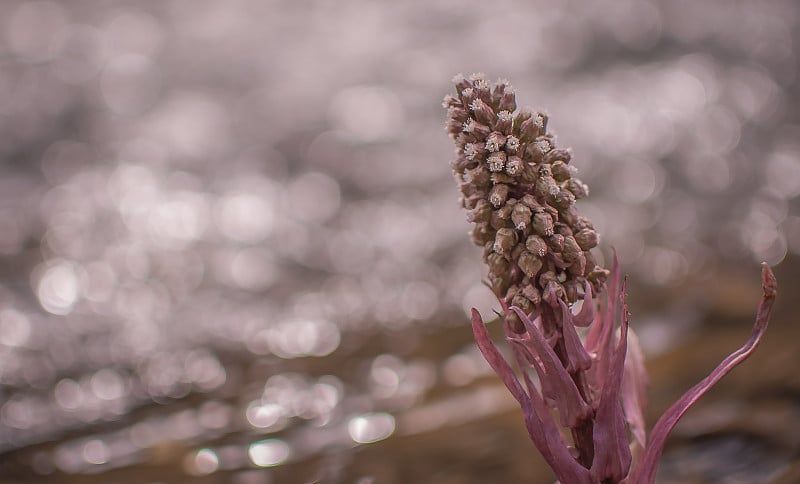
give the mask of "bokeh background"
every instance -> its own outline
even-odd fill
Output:
[[[313,0],[23,1],[0,2],[0,483],[419,483],[553,482],[523,431],[518,411],[472,345],[466,310],[473,305],[490,315],[493,299],[481,282],[480,249],[471,246],[449,165],[453,153],[440,104],[454,74],[478,71],[512,81],[520,104],[546,109],[561,146],[575,148],[575,165],[593,193],[578,206],[600,229],[606,262],[613,246],[630,281],[633,322],[648,355],[652,383],[650,420],[746,337],[760,293],[758,261],[776,264],[781,287],[777,314],[761,350],[685,418],[666,452],[659,483],[799,482],[800,386],[796,315],[792,307],[800,264],[800,91],[798,81],[800,4],[792,0],[740,1],[418,1]]]

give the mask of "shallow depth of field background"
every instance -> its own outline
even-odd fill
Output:
[[[800,83],[800,4],[793,1],[452,1],[407,2],[259,0],[135,2],[119,1],[5,1],[0,4],[0,482],[107,483],[424,483],[553,482],[524,433],[519,412],[472,345],[466,310],[475,305],[489,318],[494,301],[483,285],[479,249],[471,246],[449,163],[454,156],[440,103],[454,73],[484,71],[490,79],[505,77],[518,89],[518,105],[546,109],[560,146],[574,148],[574,164],[593,192],[577,205],[598,227],[607,264],[614,246],[629,280],[634,328],[641,338],[652,374],[650,420],[745,338],[760,294],[758,261],[776,264],[780,287],[777,315],[761,349],[679,425],[662,465],[661,483],[797,482],[800,477],[800,411],[795,300],[800,263]]]

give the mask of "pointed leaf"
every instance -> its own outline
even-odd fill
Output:
[[[548,378],[541,359],[533,350],[530,340],[530,336],[512,335],[507,334],[506,337],[515,353],[520,355],[522,359],[518,364],[522,367],[526,364],[534,369],[539,379],[541,390],[541,394],[549,407],[555,409],[557,406],[555,399],[556,395],[550,384],[550,378]]]
[[[595,419],[593,438],[594,442],[595,452],[591,468],[591,475],[596,481],[601,482],[609,479],[613,482],[617,482],[626,477],[630,469],[631,455],[627,435],[627,431],[620,401],[620,390],[627,347],[628,314],[624,299],[625,284],[620,295],[623,301],[622,320],[619,339],[600,398]]]
[[[591,484],[588,470],[582,466],[571,456],[567,447],[563,442],[560,431],[549,418],[544,416],[548,414],[544,404],[535,392],[533,398],[529,398],[522,388],[512,369],[499,352],[486,329],[479,312],[472,308],[472,328],[477,345],[486,360],[501,379],[511,394],[517,399],[521,406],[526,427],[531,438],[535,445],[558,478],[565,482],[573,482],[577,484]],[[541,413],[541,419],[537,413]]]
[[[472,324],[473,334],[477,345],[486,360],[504,384],[509,391],[520,404],[524,401],[528,401],[528,396],[523,389],[512,369],[502,356],[492,340],[484,324],[479,312],[473,308],[471,312],[472,314]]]
[[[528,342],[530,345],[529,350],[541,359],[545,372],[544,378],[547,378],[556,400],[562,425],[566,427],[575,427],[582,421],[590,417],[592,413],[592,409],[581,396],[574,382],[561,363],[554,351],[547,343],[544,337],[523,311],[516,307],[510,307],[521,319],[531,337]]]
[[[523,371],[523,377],[529,390],[533,407],[538,418],[537,425],[543,432],[548,446],[547,450],[554,461],[547,460],[556,475],[562,482],[590,483],[590,472],[576,461],[563,439],[563,435],[556,426],[543,400],[537,392],[527,373]],[[526,349],[522,346],[517,344],[517,348]]]
[[[593,295],[590,282],[586,281],[585,286],[585,293],[580,312],[573,317],[573,324],[578,327],[587,327],[594,321],[596,313],[595,303],[593,300]]]
[[[628,351],[626,356],[621,390],[623,408],[626,420],[629,424],[631,432],[640,448],[644,448],[646,443],[646,430],[644,416],[647,400],[647,388],[648,382],[646,370],[644,364],[644,357],[637,337],[630,327],[628,333]]]
[[[611,337],[617,321],[617,303],[619,296],[619,283],[621,276],[621,272],[615,253],[611,281],[606,287],[606,308],[591,327],[587,336],[585,346],[589,352],[594,355],[594,363],[588,372],[589,378],[593,388],[598,389],[604,387],[612,352],[612,344]]]
[[[573,315],[564,301],[558,298],[558,302],[561,308],[562,324],[562,333],[564,338],[568,362],[566,370],[570,373],[574,373],[589,369],[591,365],[592,361],[590,356],[584,347],[573,323]]]
[[[767,327],[777,290],[777,282],[769,266],[763,262],[762,267],[762,281],[763,295],[757,313],[756,318],[751,336],[742,346],[727,357],[704,379],[689,390],[664,413],[652,430],[649,443],[641,459],[637,465],[632,480],[632,484],[654,484],[659,460],[668,436],[679,420],[692,405],[735,367],[749,357],[758,345]]]

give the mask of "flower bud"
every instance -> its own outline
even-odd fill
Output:
[[[525,250],[523,244],[518,244],[514,246],[510,255],[511,260],[516,261],[518,260],[520,256]],[[519,272],[517,266],[511,268],[511,270]],[[518,241],[519,239],[519,233],[518,235]],[[515,280],[519,278],[515,277]]]
[[[532,117],[532,113],[526,109],[522,109],[514,118],[513,125],[513,133],[519,138],[521,138],[520,134],[521,130],[521,125],[526,121]]]
[[[471,233],[473,241],[478,245],[483,245],[488,242],[492,241],[494,231],[490,228],[488,224],[484,223],[478,223],[473,226],[473,229]]]
[[[575,199],[579,199],[587,197],[589,194],[589,189],[587,185],[580,180],[576,178],[571,178],[567,183],[566,187],[572,195],[573,194]]]
[[[517,203],[514,208],[511,214],[511,219],[513,223],[517,230],[524,230],[531,222],[532,212],[530,208],[525,205],[521,203]]]
[[[535,305],[541,304],[541,295],[538,289],[532,284],[526,284],[522,290],[522,294],[528,299]]]
[[[493,249],[499,254],[509,254],[513,248],[517,243],[517,235],[515,230],[510,228],[502,228],[497,231],[495,238]]]
[[[552,252],[560,253],[564,247],[564,236],[558,234],[554,234],[549,237],[545,238],[548,246]]]
[[[442,107],[446,109],[447,109],[454,107],[460,107],[461,104],[459,100],[450,94],[448,94],[444,96],[442,103]]]
[[[540,136],[533,142],[529,144],[526,150],[527,154],[537,163],[542,161],[546,153],[547,153],[552,149],[553,145],[550,139]],[[521,138],[521,140],[525,138]]]
[[[508,186],[504,184],[497,184],[492,187],[489,196],[489,202],[495,207],[499,207],[504,203],[507,198],[509,190]]]
[[[483,191],[475,190],[474,187],[467,184],[462,184],[462,192],[464,195],[461,200],[463,208],[470,210],[474,209],[478,201],[485,198]]]
[[[577,232],[575,235],[575,239],[582,250],[586,251],[590,250],[598,245],[598,236],[596,232],[592,229],[587,228]]]
[[[513,333],[518,334],[523,334],[527,331],[525,327],[519,316],[516,313],[512,312],[504,316],[506,324]]]
[[[579,298],[579,289],[580,285],[576,279],[570,279],[565,281],[563,285],[568,304],[576,302]]]
[[[563,259],[568,262],[573,262],[578,258],[578,254],[582,254],[582,251],[576,240],[573,236],[565,236],[564,239],[562,254]]]
[[[491,252],[487,257],[487,264],[491,273],[500,274],[507,273],[509,268],[509,261],[501,254],[495,252]]]
[[[566,224],[572,226],[576,223],[578,215],[576,205],[573,204],[566,208],[559,211],[559,216],[562,221]]]
[[[492,103],[492,98],[491,91],[488,86],[488,82],[483,81],[481,82],[476,82],[474,86],[476,90],[478,98],[483,101],[485,105],[491,107]],[[494,112],[494,109],[491,110]]]
[[[544,163],[553,164],[558,161],[560,161],[565,164],[569,163],[572,157],[572,153],[571,149],[559,148],[550,151],[546,154],[543,160]]]
[[[487,260],[488,256],[493,253],[493,241],[494,240],[486,242],[483,246],[482,255],[483,260]]]
[[[510,216],[513,209],[514,208],[507,203],[501,207],[497,210],[493,211],[490,218],[490,225],[493,229],[498,230],[502,228],[513,228],[513,223]]]
[[[546,254],[548,249],[545,240],[541,237],[537,235],[530,235],[526,240],[526,246],[527,250],[534,254],[538,255],[540,257],[544,257]]]
[[[456,86],[456,91],[460,93],[460,92],[468,87],[472,87],[472,83],[466,79],[466,78],[461,72],[453,77],[451,81]]]
[[[548,117],[545,113],[537,112],[533,116],[537,127],[541,133],[545,133],[547,127]]]
[[[558,189],[558,193],[553,197],[552,201],[555,206],[560,209],[565,209],[575,203],[575,197],[572,192],[563,187]]]
[[[462,125],[456,138],[456,145],[463,147],[465,144],[474,142],[478,139],[476,137],[470,134],[463,131],[463,125]]]
[[[480,160],[484,159],[486,153],[484,148],[477,143],[465,143],[463,150],[464,156],[471,161]]]
[[[477,97],[477,92],[470,86],[465,88],[460,91],[460,95],[463,106],[469,106]]]
[[[505,171],[509,176],[515,176],[522,172],[523,163],[522,159],[517,156],[512,156],[507,159]]]
[[[513,118],[512,113],[506,110],[502,110],[497,113],[497,118],[494,126],[496,130],[505,134],[508,135],[511,133]]]
[[[531,185],[535,183],[538,177],[536,170],[533,164],[526,162],[524,162],[522,166],[522,170],[518,177],[521,182],[527,185]]]
[[[507,152],[513,153],[517,153],[520,147],[520,142],[518,138],[512,135],[507,135],[506,146],[505,148]]]
[[[532,116],[522,122],[520,125],[519,137],[521,141],[528,142],[532,141],[541,134],[538,127],[536,126],[536,122]]]
[[[508,289],[506,292],[506,296],[505,299],[507,303],[510,303],[514,296],[515,296],[520,293],[520,289],[518,285],[512,284]]]
[[[507,79],[500,78],[496,81],[494,89],[492,91],[491,104],[497,106],[500,101],[503,94],[507,88],[513,90],[512,87]]]
[[[501,110],[505,110],[511,113],[517,108],[514,89],[510,86],[507,86],[501,96],[497,107]]]
[[[480,199],[476,204],[475,208],[467,213],[467,218],[469,222],[474,223],[481,223],[489,221],[492,213],[492,209],[490,204],[484,199]]]
[[[491,133],[490,129],[487,125],[477,122],[470,118],[463,124],[462,131],[476,137],[476,139],[482,139],[486,137]]]
[[[535,278],[538,272],[542,269],[543,265],[542,259],[530,252],[526,251],[522,251],[517,261],[517,264],[528,277]]]
[[[543,294],[543,298],[551,307],[556,308],[558,307],[558,300],[564,298],[565,294],[563,286],[555,280],[550,280],[545,287]]]
[[[573,224],[578,231],[585,229],[589,229],[594,230],[594,227],[591,221],[587,218],[583,216],[576,216],[576,222]]]
[[[550,281],[557,281],[557,275],[552,271],[548,270],[540,274],[537,281],[539,286],[543,288],[547,286]]]
[[[481,72],[476,72],[471,74],[468,78],[473,84],[476,89],[483,90],[489,90],[489,85],[487,81],[486,82],[486,77],[485,73]]]
[[[591,271],[598,265],[594,256],[590,251],[586,251],[584,254],[586,262],[586,268],[583,276],[588,276]]]
[[[593,284],[595,290],[605,284],[606,281],[610,273],[608,270],[595,266],[590,272],[586,278]]]
[[[452,118],[448,118],[448,119],[445,123],[445,128],[451,137],[457,140],[462,132],[463,127],[463,123],[457,120]]]
[[[484,165],[480,165],[475,168],[464,171],[463,179],[464,183],[470,184],[478,186],[483,186],[487,184],[490,179],[490,175],[487,169]]]
[[[516,294],[511,301],[511,305],[518,307],[526,314],[531,314],[534,310],[534,306],[532,302],[526,297],[522,294]]]
[[[490,152],[496,152],[503,148],[506,142],[506,137],[501,132],[495,131],[490,134],[485,144],[485,149]]]
[[[451,106],[447,108],[448,110],[448,117],[456,120],[461,122],[465,122],[469,118],[469,114],[467,110],[459,103]]]
[[[549,200],[552,200],[559,192],[559,188],[551,174],[549,165],[541,165],[538,169],[538,177],[536,181],[535,187],[538,194],[545,197]]]
[[[565,164],[563,161],[557,160],[552,165],[552,174],[555,180],[559,182],[563,182],[570,179],[572,175],[569,165]]]
[[[505,294],[509,287],[511,278],[510,273],[507,271],[501,273],[489,272],[488,277],[489,281],[495,294]]]
[[[475,117],[479,122],[484,124],[489,125],[494,122],[495,118],[495,114],[489,105],[481,99],[476,99],[469,104],[470,109],[473,111]]]
[[[457,173],[461,173],[468,168],[475,165],[473,161],[468,159],[464,156],[458,156],[457,159],[451,162],[451,166]]]
[[[586,260],[585,256],[583,252],[579,252],[576,256],[574,260],[567,269],[567,272],[574,277],[581,277],[585,273],[586,267]],[[569,280],[574,280],[573,278]]]
[[[515,177],[513,177],[504,172],[498,172],[490,174],[490,179],[492,183],[497,184],[506,184],[510,186],[514,185],[516,181]]]
[[[526,194],[518,201],[521,203],[529,207],[533,212],[539,212],[543,211],[543,207],[539,204],[534,196],[530,194]]]
[[[504,170],[507,156],[505,152],[500,151],[491,154],[487,159],[488,166],[491,172],[500,172]]]
[[[468,184],[462,183],[461,186],[462,195],[459,200],[462,207],[468,210],[472,210],[475,206],[478,200],[481,198],[479,193],[475,193],[475,190],[469,190]]]
[[[545,198],[545,200],[549,202],[553,202],[556,197],[559,193],[559,188],[555,181],[552,177],[543,177],[539,176],[535,183],[535,187],[538,194]]]
[[[554,225],[554,229],[555,233],[559,234],[564,236],[564,237],[573,235],[573,232],[571,228],[566,224],[560,222],[556,222]]]
[[[552,236],[554,233],[554,228],[553,221],[550,215],[546,213],[536,213],[533,218],[533,222],[532,223],[534,231],[539,235],[544,236]]]

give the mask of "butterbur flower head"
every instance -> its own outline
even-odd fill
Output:
[[[456,169],[464,198],[483,198],[501,213],[504,207],[526,197],[526,203],[509,211],[508,227],[499,213],[488,232],[509,229],[515,231],[518,250],[506,247],[507,235],[501,236],[501,242],[492,244],[515,266],[529,236],[534,234],[544,238],[555,236],[555,224],[560,223],[568,227],[571,235],[580,230],[572,226],[575,200],[586,195],[585,184],[572,178],[574,171],[566,168],[571,158],[569,150],[555,149],[555,137],[547,131],[547,115],[525,109],[516,113],[515,91],[505,79],[491,86],[481,73],[467,77],[459,75],[454,78],[457,94],[446,97],[445,104],[452,121],[447,125],[461,124],[464,137],[450,132],[465,163],[458,163]],[[540,272],[551,272],[581,290],[565,295],[567,303],[573,303],[582,298],[584,284],[589,273],[605,271],[595,265],[588,267],[586,261],[595,259],[577,255],[575,251],[584,252],[583,246],[571,239],[564,248],[563,240],[551,241],[549,250],[539,247],[528,253],[540,259]],[[528,275],[518,270],[511,278],[511,285],[522,288],[528,284],[541,293],[545,288],[537,284],[538,274]],[[560,162],[558,178],[554,177],[552,163]],[[483,246],[485,237],[482,230],[475,242]],[[596,291],[600,289],[601,276],[593,279]],[[510,303],[510,294],[497,295]],[[479,167],[479,173],[489,172],[490,176],[476,176]],[[526,262],[525,267],[534,267]]]
[[[571,150],[557,147],[545,114],[524,110],[516,112],[515,92],[505,79],[491,86],[482,74],[455,77],[456,95],[447,96],[443,103],[448,111],[447,129],[456,144],[458,157],[453,165],[472,227],[472,240],[483,248],[489,281],[502,307],[505,336],[513,357],[511,364],[504,359],[489,336],[479,313],[472,309],[472,328],[479,350],[520,405],[529,435],[562,484],[654,484],[658,462],[669,432],[690,406],[735,366],[752,353],[765,330],[776,291],[776,282],[768,265],[762,271],[764,293],[751,338],[673,405],[657,422],[648,441],[643,422],[647,380],[642,354],[629,323],[624,283],[615,257],[612,272],[598,266],[592,252],[600,241],[593,223],[579,213],[575,202],[589,195],[589,187],[575,176]],[[577,328],[587,328],[583,339]],[[533,384],[532,375],[537,377],[540,385]]]

